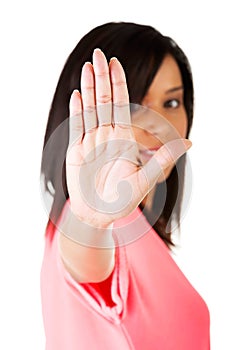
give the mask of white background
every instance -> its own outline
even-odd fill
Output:
[[[0,68],[1,134],[1,233],[0,256],[1,280],[0,316],[1,328],[0,349],[43,350],[45,340],[41,313],[39,277],[44,245],[43,238],[47,217],[41,198],[39,183],[41,153],[46,122],[51,101],[60,72],[68,55],[82,36],[93,27],[108,21],[130,21],[151,25],[176,40],[189,57],[193,70],[196,96],[194,125],[191,137],[193,146],[189,153],[193,171],[193,191],[192,198],[183,223],[180,244],[176,259],[188,278],[207,302],[211,315],[211,344],[213,350],[234,349],[233,331],[234,327],[233,246],[233,155],[233,109],[234,61],[233,38],[234,26],[230,0],[193,2],[184,0],[170,1],[154,1],[144,0],[139,3],[128,1],[98,1],[94,3],[86,1],[42,1],[38,2],[22,0],[9,2],[0,8],[1,62]]]

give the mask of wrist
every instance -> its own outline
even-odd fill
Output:
[[[113,223],[108,222],[100,223],[94,220],[94,218],[88,222],[84,222],[84,220],[76,215],[72,212],[69,205],[58,227],[60,232],[68,238],[77,243],[81,245],[90,247],[99,248],[112,248],[115,246],[114,241],[112,235]]]

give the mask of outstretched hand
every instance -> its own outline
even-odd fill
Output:
[[[136,208],[155,184],[162,171],[174,163],[191,145],[191,141],[184,139],[178,139],[167,143],[161,147],[145,166],[141,166],[138,147],[131,124],[131,120],[128,91],[124,71],[119,61],[115,58],[111,59],[109,66],[102,50],[96,49],[93,54],[93,64],[88,62],[84,64],[81,76],[81,94],[77,90],[73,91],[70,102],[69,137],[69,144],[66,157],[66,169],[67,183],[72,212],[84,222],[96,227],[106,227],[115,220],[128,215]]]

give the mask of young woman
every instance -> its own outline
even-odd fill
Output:
[[[192,76],[187,58],[174,41],[148,26],[122,22],[105,24],[94,29],[82,38],[67,60],[59,80],[50,111],[45,137],[41,171],[46,191],[51,193],[53,199],[46,231],[45,251],[41,275],[42,301],[47,350],[104,349],[154,349],[209,350],[209,312],[203,300],[191,285],[170,256],[172,222],[179,224],[186,150],[191,146],[188,136],[192,124],[193,110],[193,91]]]

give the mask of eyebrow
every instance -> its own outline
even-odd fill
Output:
[[[182,86],[177,86],[179,87],[175,87],[170,89],[165,92],[167,93],[171,93],[179,90],[183,90],[185,88]]]

